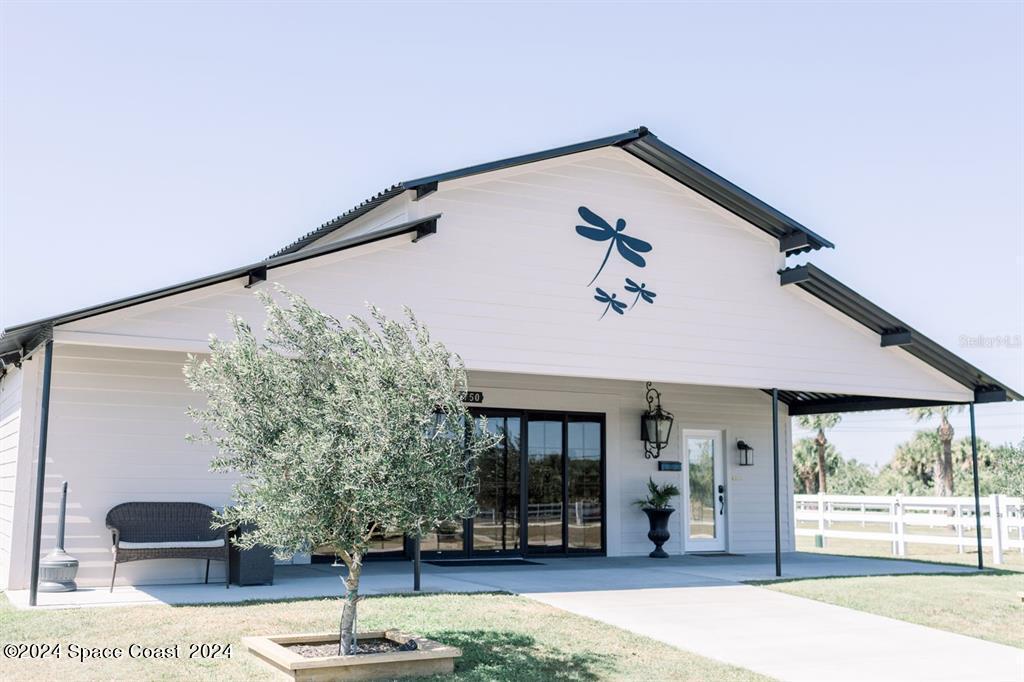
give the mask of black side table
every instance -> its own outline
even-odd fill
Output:
[[[246,550],[242,550],[232,544],[230,548],[230,581],[241,586],[267,584],[273,584],[274,564],[273,552],[270,548],[260,545]],[[231,531],[232,538],[243,534],[252,526],[244,525]]]

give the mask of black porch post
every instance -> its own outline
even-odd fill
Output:
[[[414,538],[414,545],[413,550],[414,556],[413,560],[414,566],[414,591],[420,591],[421,579],[421,540],[419,536]]]
[[[29,606],[36,606],[38,585],[41,542],[41,530],[47,445],[48,421],[52,369],[53,339],[45,341],[43,379],[40,412],[40,424],[35,493],[35,502],[32,544]]]
[[[781,577],[782,573],[781,560],[781,535],[780,502],[779,459],[779,439],[778,420],[779,416],[778,401],[778,388],[772,388],[772,417],[773,451],[774,497],[775,547],[775,568],[777,577]]]
[[[975,420],[975,404],[972,402],[969,406],[971,437],[972,459],[973,483],[974,488],[976,531],[978,558],[978,570],[984,569],[983,558],[983,554],[980,499],[977,446]]]

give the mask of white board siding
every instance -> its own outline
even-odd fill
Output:
[[[880,348],[878,336],[790,287],[779,287],[777,270],[783,263],[777,241],[617,149],[604,149],[441,184],[440,190],[409,206],[409,213],[443,213],[437,234],[413,244],[401,237],[272,271],[271,278],[338,316],[363,311],[364,301],[370,300],[395,316],[402,305],[410,305],[438,337],[463,356],[469,368],[488,371],[742,387],[759,387],[957,401],[970,400],[970,392],[900,349]],[[258,327],[263,314],[239,282],[167,299],[63,326],[59,329],[133,340],[131,344],[203,343],[209,333],[228,334],[225,311],[237,311]],[[639,304],[625,316],[610,315],[599,321],[600,307],[587,284],[602,259],[606,244],[582,239],[575,232],[580,204],[611,220],[626,218],[627,232],[654,244],[646,269],[635,269],[614,253],[597,284],[620,292],[624,276],[646,282],[658,295],[655,305]]]
[[[56,344],[54,356],[41,550],[45,554],[54,546],[61,481],[70,482],[65,549],[80,561],[79,584],[102,585],[109,581],[111,564],[111,536],[105,525],[105,513],[116,504],[129,501],[199,501],[216,507],[228,503],[234,477],[208,472],[212,448],[186,442],[185,435],[196,431],[193,421],[183,413],[188,405],[200,402],[186,386],[182,372],[185,354]],[[205,564],[198,561],[168,560],[124,564],[118,567],[118,583],[201,582]],[[211,564],[211,580],[222,580],[223,566]],[[31,487],[32,472],[19,485]],[[27,587],[27,570],[20,584],[11,587]],[[23,563],[27,564],[29,554],[26,548]]]
[[[82,562],[78,578],[81,585],[104,585],[110,576],[110,536],[104,524],[105,514],[115,504],[131,500],[198,501],[218,507],[229,502],[233,477],[208,472],[212,448],[185,442],[185,434],[195,432],[195,426],[183,411],[198,399],[186,386],[180,369],[186,357],[179,353],[57,344],[55,348],[42,546],[44,555],[54,544],[60,481],[70,481],[66,548]],[[642,383],[472,372],[471,389],[484,391],[486,407],[596,412],[606,415],[608,550],[610,555],[647,554],[646,519],[630,502],[643,494],[647,476],[683,485],[681,473],[656,471],[656,463],[643,458],[638,422],[645,405]],[[760,390],[662,385],[664,406],[676,414],[673,442],[661,457],[678,460],[683,428],[723,429],[729,492],[728,516],[729,550],[740,552],[770,551],[773,547],[770,400]],[[128,563],[118,568],[119,583],[140,584],[201,581],[204,564],[198,561],[169,560]],[[783,495],[784,549],[791,549],[789,435],[783,413]],[[744,438],[756,448],[755,467],[736,468],[735,439]],[[22,542],[22,551],[12,556],[16,566],[24,566],[20,578],[11,580],[11,589],[27,587],[28,543]],[[669,552],[682,552],[682,513],[674,516]],[[19,489],[30,489],[33,469],[27,465],[19,475]],[[215,564],[210,579],[223,575]]]
[[[7,588],[9,574],[19,452],[19,443],[21,435],[22,407],[22,392],[24,381],[24,372],[20,369],[10,368],[7,374],[0,379],[0,588]]]

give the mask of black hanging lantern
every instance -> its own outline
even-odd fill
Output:
[[[646,400],[648,404],[648,410],[641,417],[641,438],[645,444],[645,459],[658,458],[661,450],[667,447],[674,418],[672,414],[662,408],[660,392],[653,388],[651,382],[646,383]]]
[[[754,451],[753,448],[742,440],[737,441],[737,447],[739,451],[739,466],[753,466],[753,455]]]

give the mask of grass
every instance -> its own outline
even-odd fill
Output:
[[[1018,592],[1024,591],[1024,564],[1019,553],[1006,553],[998,570],[990,569],[980,573],[932,574],[806,579],[760,583],[765,588],[1016,647],[1024,649],[1024,631],[1021,627],[1024,611]],[[798,550],[822,553],[892,558],[887,544],[882,548],[872,547],[870,542],[828,538],[826,549],[813,548],[813,538],[798,538]],[[954,564],[977,565],[977,552],[959,554],[955,548],[919,546],[916,551],[908,546],[907,559]],[[809,540],[810,547],[802,545],[801,540]]]
[[[179,607],[157,606],[28,612],[16,610],[0,597],[0,640],[4,643],[63,643],[63,659],[3,661],[4,676],[8,679],[143,680],[267,680],[278,679],[240,647],[240,636],[335,630],[340,603],[333,599]],[[654,679],[746,681],[767,679],[752,672],[707,659],[647,638],[520,597],[502,594],[428,595],[369,597],[360,603],[359,629],[400,628],[461,648],[464,655],[456,664],[455,680],[533,681],[650,680]],[[71,643],[94,647],[128,647],[132,642],[150,647],[180,645],[181,658],[173,660],[67,660],[67,646]],[[233,644],[231,659],[187,660],[189,644]]]
[[[804,552],[899,559],[958,564],[973,566],[977,566],[977,552],[975,548],[968,548],[961,554],[955,546],[907,543],[905,557],[894,556],[890,542],[841,538],[825,538],[825,548],[815,548],[813,537],[797,536],[796,541],[796,550]],[[997,566],[993,565],[991,552],[987,550],[983,556],[985,567],[1013,571],[1024,571],[1024,555],[1017,549],[1003,551],[1003,562]],[[835,524],[834,528],[846,530],[859,530],[859,524]]]

